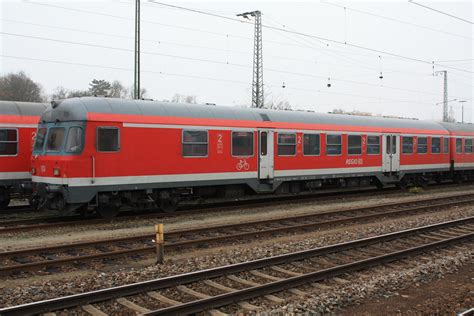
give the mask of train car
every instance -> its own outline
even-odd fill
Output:
[[[244,194],[275,193],[296,193],[332,186],[401,185],[424,184],[434,179],[449,178],[450,172],[449,131],[438,123],[414,120],[377,118],[292,111],[281,111],[202,105],[192,105],[147,101],[86,97],[53,102],[42,116],[33,153],[32,170],[37,194],[48,208],[71,210],[97,210],[102,217],[114,216],[123,205],[138,207],[155,204],[167,211],[175,209],[179,201],[186,198],[213,196],[237,197]]]
[[[31,192],[31,181],[30,166],[32,147],[40,116],[46,108],[48,104],[39,103],[0,101],[0,209],[4,209],[9,205],[12,194],[18,195],[21,197],[28,197]]]
[[[453,173],[453,177],[456,182],[468,181],[474,179],[474,149],[473,151],[474,127],[472,124],[448,123],[440,123],[450,132],[451,146],[450,144],[451,156],[450,162]]]

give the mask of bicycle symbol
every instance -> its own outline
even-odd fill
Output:
[[[241,160],[237,163],[236,168],[238,171],[245,170],[245,171],[249,170],[250,165],[249,164],[244,158],[243,160]]]

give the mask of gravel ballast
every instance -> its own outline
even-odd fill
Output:
[[[9,306],[93,290],[141,281],[230,264],[296,251],[303,250],[401,230],[473,215],[473,210],[468,207],[458,207],[446,211],[425,215],[412,216],[400,219],[388,219],[378,223],[362,224],[311,233],[287,236],[270,239],[255,240],[244,245],[224,246],[211,249],[188,251],[167,257],[165,264],[161,266],[150,265],[144,268],[118,269],[111,271],[99,271],[86,274],[68,275],[63,277],[55,276],[50,280],[39,280],[29,279],[25,281],[5,280],[0,287],[0,306]],[[460,259],[460,263],[465,262]]]

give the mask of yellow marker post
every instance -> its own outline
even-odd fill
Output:
[[[155,225],[156,239],[156,251],[157,257],[156,264],[163,264],[164,258],[164,225],[162,224],[157,224]]]

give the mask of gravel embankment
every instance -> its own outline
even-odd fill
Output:
[[[291,235],[255,240],[244,244],[229,246],[223,246],[209,249],[188,251],[167,256],[165,264],[161,266],[149,265],[143,268],[129,269],[106,269],[86,274],[71,274],[63,277],[55,276],[46,281],[42,279],[12,280],[3,280],[0,286],[0,306],[9,306],[66,295],[157,278],[235,263],[301,250],[338,243],[430,224],[434,223],[473,215],[474,211],[469,207],[457,207],[437,213],[417,215],[399,219],[388,219],[377,223],[365,224],[360,224],[305,234]]]

